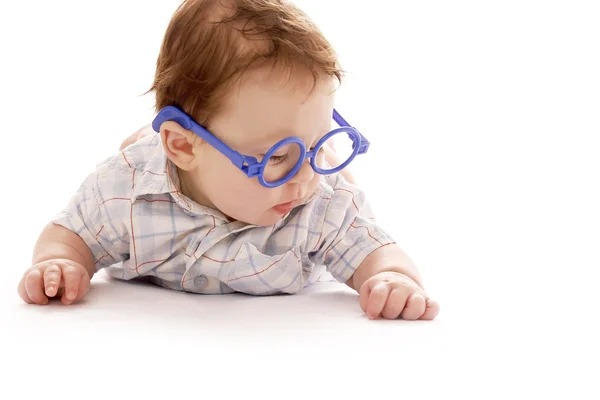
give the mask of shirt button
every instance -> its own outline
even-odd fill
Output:
[[[208,280],[205,275],[200,275],[194,279],[195,286],[198,287],[203,287],[207,285],[208,284]]]

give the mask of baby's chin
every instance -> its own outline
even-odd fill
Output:
[[[277,214],[273,212],[266,212],[258,218],[248,218],[241,221],[257,226],[270,226],[274,225],[283,219],[286,215]]]
[[[281,220],[284,216],[280,214],[278,216],[273,210],[269,210],[265,212],[249,214],[236,212],[229,213],[219,210],[222,213],[232,222],[237,221],[245,223],[250,225],[261,226],[271,226],[275,224]]]
[[[257,226],[261,226],[265,227],[274,225],[283,219],[287,217],[290,213],[283,214],[276,212],[272,209],[263,212],[258,215],[244,215],[242,214],[234,216],[227,216],[232,221],[239,221],[248,224]]]

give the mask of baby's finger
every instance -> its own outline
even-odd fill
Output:
[[[80,282],[82,274],[78,269],[70,265],[62,267],[62,272],[64,284],[64,293],[61,299],[61,302],[66,305],[70,304],[76,299],[79,289]]]
[[[61,269],[56,265],[52,265],[45,269],[43,276],[44,280],[45,293],[48,297],[52,297],[56,296],[61,280]]]
[[[76,302],[82,299],[87,293],[90,287],[90,279],[88,274],[84,271],[80,276],[79,287],[77,295],[73,302]]]
[[[433,320],[439,313],[440,309],[439,304],[435,301],[427,298],[426,303],[426,309],[422,316],[418,319],[425,320]]]
[[[362,286],[359,291],[359,296],[360,306],[363,312],[365,313],[367,312],[367,308],[369,296],[371,291],[371,286],[369,282],[365,282]]]
[[[22,300],[29,304],[33,304],[34,303],[29,296],[26,291],[25,284],[26,274],[21,280],[18,286],[18,293]]]
[[[384,284],[378,284],[373,287],[368,298],[367,309],[366,313],[369,319],[373,319],[377,318],[381,313],[385,305],[389,295],[390,290],[388,285]]]
[[[423,315],[426,310],[426,302],[425,298],[422,294],[418,293],[413,293],[408,299],[406,303],[405,307],[401,314],[401,317],[406,320],[415,320],[419,318]]]
[[[44,295],[43,290],[42,273],[37,269],[33,269],[27,276],[25,279],[25,287],[27,294],[32,301],[37,304],[43,305],[48,304],[48,298]]]
[[[407,302],[407,293],[403,290],[393,289],[390,293],[382,312],[383,317],[387,319],[395,319],[399,317],[405,307],[405,305]]]

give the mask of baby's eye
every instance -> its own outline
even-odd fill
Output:
[[[317,158],[318,157],[322,156],[325,152],[324,146],[321,146],[316,154]],[[314,147],[312,147],[308,150],[310,151],[314,151]]]
[[[269,160],[268,163],[268,164],[272,165],[276,165],[283,162],[288,158],[288,154],[283,154],[285,155],[276,156],[278,155],[272,155]]]

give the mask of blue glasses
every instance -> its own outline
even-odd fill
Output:
[[[335,173],[346,167],[359,154],[367,153],[370,143],[356,128],[350,126],[344,118],[334,109],[333,114],[333,119],[340,127],[329,132],[320,139],[313,148],[307,150],[303,141],[297,137],[289,137],[281,140],[274,145],[261,157],[260,161],[255,157],[241,154],[232,149],[211,133],[197,123],[189,115],[173,105],[162,108],[152,123],[152,127],[156,132],[160,132],[160,126],[166,121],[174,121],[184,128],[193,132],[224,155],[249,178],[257,177],[261,185],[268,188],[278,187],[288,181],[299,171],[306,159],[310,159],[310,164],[316,173],[324,175]],[[334,148],[336,161],[325,160],[325,147]]]

